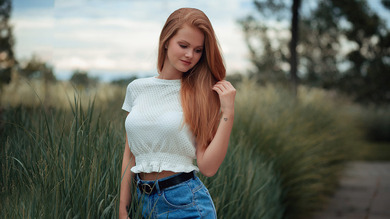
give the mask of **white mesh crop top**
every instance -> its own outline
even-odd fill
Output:
[[[180,99],[180,94],[181,80],[167,80],[151,77],[135,80],[128,85],[125,100],[122,109],[129,113],[125,121],[125,125],[129,146],[131,151],[135,157],[136,165],[130,169],[135,173],[145,172],[145,173],[166,171],[181,172],[200,171],[193,163],[196,156],[194,142],[194,138],[187,125],[183,125],[183,114]]]

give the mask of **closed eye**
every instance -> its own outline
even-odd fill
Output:
[[[178,45],[182,48],[187,48],[187,46],[185,45],[180,44]]]
[[[197,53],[202,53],[203,50],[202,49],[198,49],[194,51]]]

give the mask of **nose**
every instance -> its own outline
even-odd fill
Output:
[[[193,56],[193,51],[191,50],[187,50],[185,54],[185,57],[188,58],[192,58]]]

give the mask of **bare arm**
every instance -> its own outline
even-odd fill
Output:
[[[218,93],[221,103],[222,118],[217,130],[216,134],[210,144],[202,150],[197,150],[197,162],[200,172],[204,175],[209,177],[214,175],[217,171],[222,163],[226,155],[227,150],[231,132],[233,126],[234,114],[234,102],[236,91],[234,87],[227,81],[220,81],[212,88]]]
[[[130,170],[134,165],[135,167],[135,160],[134,156],[131,152],[129,146],[127,137],[127,133],[126,135],[126,140],[123,157],[122,165],[121,178],[122,176],[120,191],[120,198],[119,213],[119,217],[120,219],[127,218],[128,213],[126,207],[131,205],[130,204],[131,200],[131,195],[132,179],[134,175]]]

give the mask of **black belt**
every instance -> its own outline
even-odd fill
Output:
[[[192,178],[194,178],[194,171],[187,173],[182,173],[177,175],[173,177],[162,181],[158,180],[157,181],[159,188],[161,191],[170,187],[186,181]],[[138,184],[138,188],[139,188],[141,192],[149,195],[154,193],[157,192],[156,185],[156,181],[150,184],[146,183],[141,184],[141,183]]]

